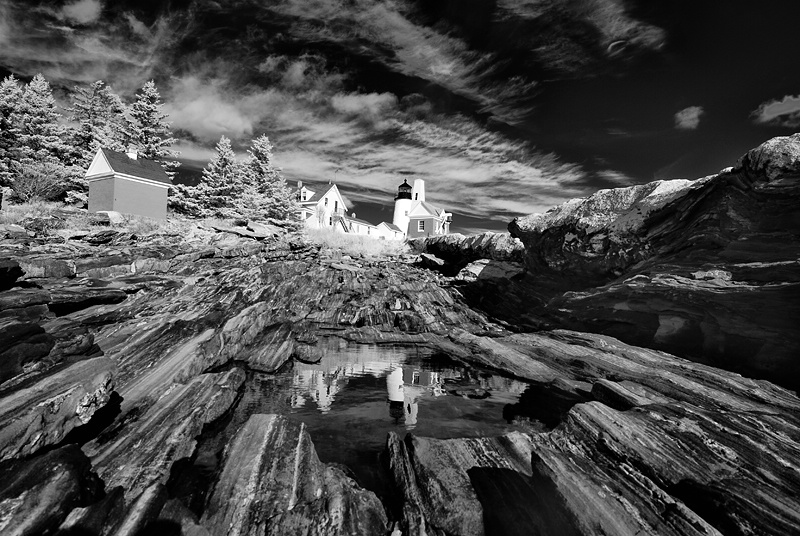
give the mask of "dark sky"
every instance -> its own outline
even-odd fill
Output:
[[[429,199],[454,213],[455,230],[503,229],[513,216],[543,211],[558,203],[602,189],[671,178],[698,178],[733,164],[742,153],[772,136],[789,134],[800,128],[800,6],[792,0],[525,0],[188,0],[171,2],[0,0],[0,71],[26,79],[41,71],[64,99],[70,87],[103,78],[127,99],[148,79],[156,79],[177,133],[188,178],[204,165],[220,135],[231,137],[241,157],[252,138],[266,132],[276,146],[276,159],[289,180],[318,184],[336,181],[360,217],[377,223],[391,218],[393,192],[403,178],[425,178]]]

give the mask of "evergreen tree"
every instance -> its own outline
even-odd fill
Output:
[[[299,207],[294,196],[288,187],[279,170],[273,163],[273,146],[266,135],[262,135],[253,141],[251,147],[248,151],[250,155],[243,167],[244,181],[250,190],[249,201],[250,208],[256,217],[282,221],[294,221]]]
[[[10,75],[0,83],[0,187],[11,185],[12,166],[19,148],[19,128],[15,121],[17,110],[21,101],[23,92],[14,76]]]
[[[16,111],[12,115],[12,120],[17,126],[20,134],[18,139],[20,162],[60,162],[69,153],[69,147],[64,141],[66,129],[60,122],[61,116],[56,107],[56,103],[49,84],[41,74],[37,74],[25,88]]]
[[[153,81],[146,82],[138,94],[137,99],[129,108],[131,120],[129,131],[130,142],[135,145],[139,154],[143,157],[157,161],[169,172],[176,168],[181,164],[170,160],[179,154],[170,148],[176,141],[172,136],[170,125],[166,120],[168,116],[161,111],[162,105],[160,95]]]
[[[196,189],[196,201],[202,207],[204,215],[213,216],[230,217],[236,215],[240,215],[238,210],[244,191],[241,174],[241,167],[236,161],[235,154],[227,137],[222,136],[216,147],[217,154],[209,163],[203,171],[201,181]]]
[[[84,168],[88,167],[97,151],[101,147],[119,151],[126,150],[125,134],[126,130],[125,107],[120,97],[112,92],[110,88],[102,81],[96,81],[87,88],[75,86],[72,98],[72,107],[68,110],[71,114],[70,120],[77,123],[73,144],[80,164]]]

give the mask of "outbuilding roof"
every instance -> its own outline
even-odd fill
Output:
[[[383,225],[385,226],[389,229],[393,231],[402,233],[402,230],[397,226],[391,223],[385,222],[383,222],[379,225]]]
[[[103,148],[102,151],[109,165],[114,172],[151,180],[167,184],[172,184],[172,182],[160,164],[152,160],[141,158],[131,158],[125,153]]]

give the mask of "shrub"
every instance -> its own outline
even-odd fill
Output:
[[[65,167],[57,163],[45,161],[41,162],[23,163],[16,166],[12,187],[15,195],[20,201],[25,202],[36,200],[53,200],[62,196],[67,191],[69,175]]]
[[[339,250],[344,254],[354,257],[385,256],[395,256],[408,253],[409,249],[404,241],[382,240],[368,236],[345,234],[326,229],[306,229],[305,233],[310,242],[320,245],[324,248]]]

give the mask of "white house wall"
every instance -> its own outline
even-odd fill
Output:
[[[87,178],[99,175],[107,174],[112,175],[113,171],[104,155],[103,156],[102,150],[98,150],[94,157],[90,166],[85,175]]]

